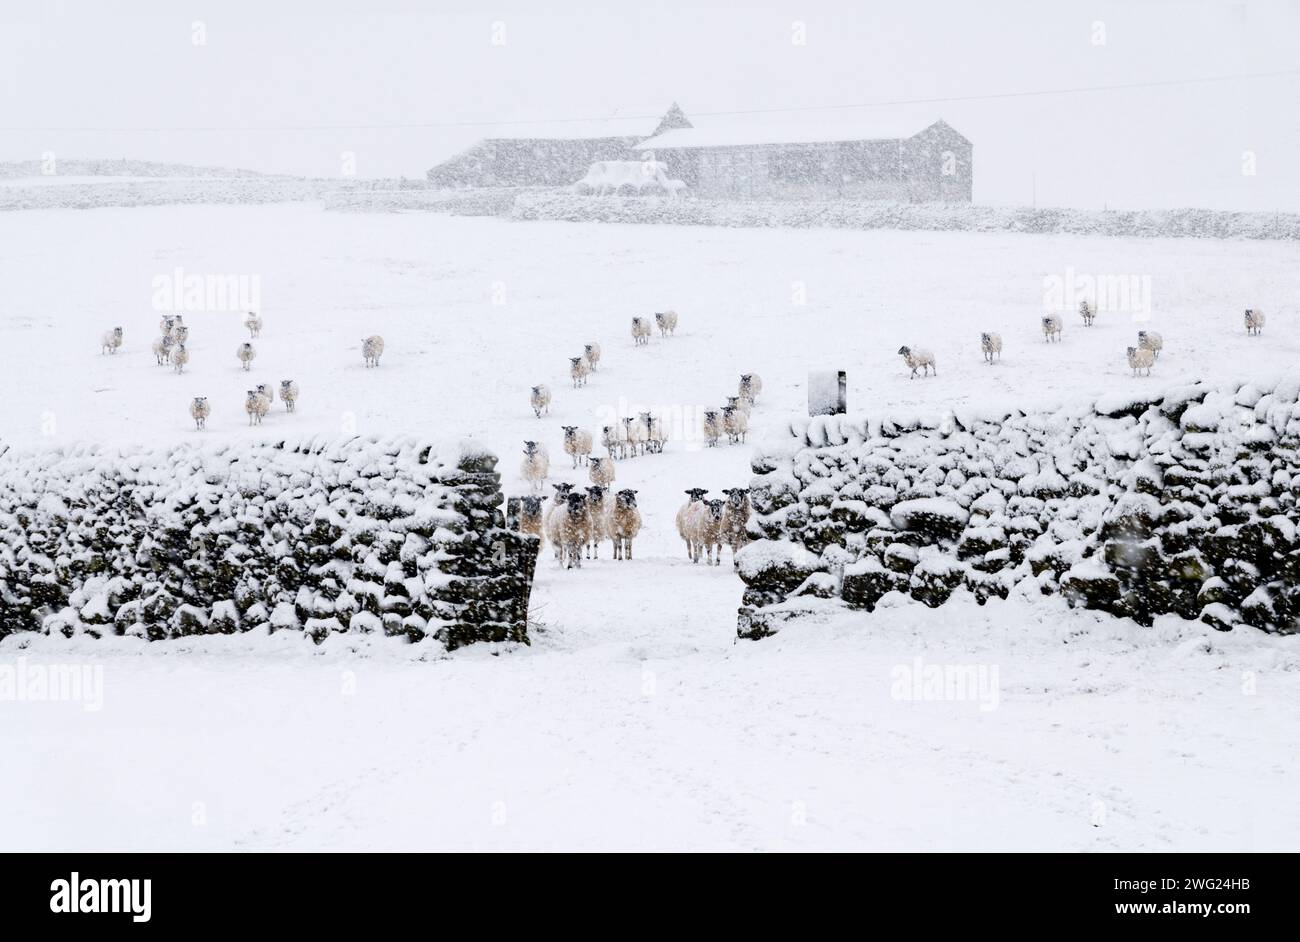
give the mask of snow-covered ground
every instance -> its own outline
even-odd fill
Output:
[[[719,489],[748,481],[748,447],[702,448],[696,423],[752,369],[765,387],[750,422],[755,435],[774,434],[803,409],[807,370],[847,369],[850,409],[887,411],[1046,405],[1193,379],[1223,380],[1295,365],[1300,271],[1289,243],[930,233],[752,230],[533,223],[424,214],[334,214],[300,204],[250,207],[180,207],[0,213],[0,365],[6,378],[0,440],[22,447],[404,432],[476,437],[503,454],[507,491],[517,493],[521,441],[546,443],[556,479],[578,480],[561,451],[561,424],[588,427],[647,408],[670,419],[669,451],[618,463],[616,485],[637,488],[646,525],[631,563],[602,560],[578,572],[558,572],[545,552],[534,597],[539,628],[532,648],[412,660],[433,650],[380,640],[362,657],[341,637],[312,650],[298,636],[165,643],[11,638],[0,644],[0,664],[89,661],[104,666],[104,709],[86,712],[76,703],[0,703],[0,734],[23,763],[0,786],[0,842],[10,848],[810,848],[1277,849],[1296,846],[1300,824],[1287,810],[1296,786],[1298,655],[1294,641],[1165,620],[1149,631],[1042,600],[901,607],[813,620],[760,643],[733,644],[741,584],[731,571],[689,565],[671,523],[685,487]],[[237,311],[186,310],[191,361],[183,376],[156,365],[148,346],[158,331],[154,278],[171,279],[187,276],[242,276],[266,322],[251,373],[240,372],[234,348],[247,337]],[[1046,345],[1039,330],[1047,279],[1132,275],[1135,302],[1087,329],[1069,312],[1062,343]],[[892,672],[919,658],[932,665],[998,667],[998,702],[894,700]],[[260,429],[249,429],[241,402],[252,384],[291,378],[302,388],[295,415],[277,406]],[[1166,348],[1152,378],[1132,379],[1123,356],[1141,328],[1163,332]],[[629,318],[672,307],[681,315],[677,336],[633,347]],[[585,389],[571,389],[566,366],[588,340],[602,344],[602,364]],[[911,381],[896,351],[902,343],[934,350],[940,375]],[[374,332],[387,340],[381,368],[364,369],[359,341]],[[527,406],[529,385],[553,387],[552,414],[539,421]],[[1005,355],[992,367],[980,361],[979,332],[1000,331]],[[214,405],[207,432],[195,432],[185,408],[199,394]],[[1264,336],[1248,339],[1240,320],[1247,305],[1269,312]],[[127,337],[118,355],[99,354],[99,334],[119,325]]]

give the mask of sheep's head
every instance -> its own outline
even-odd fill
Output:
[[[528,495],[523,497],[521,502],[523,510],[530,514],[536,514],[540,512],[541,504],[541,497],[536,495]]]
[[[988,333],[981,333],[981,341],[983,344],[987,344],[991,341]]]
[[[120,338],[123,334],[123,328],[119,326],[114,328],[114,334]]]
[[[537,452],[537,443],[534,441],[524,441],[524,454],[531,456]]]
[[[637,491],[633,489],[625,489],[619,491],[616,496],[616,502],[619,507],[636,507],[636,497]]]
[[[590,354],[593,352],[594,346],[593,344],[584,344],[584,353]]]
[[[593,470],[597,470],[602,466],[605,459],[598,457],[591,457],[589,460],[591,466]]]
[[[642,421],[648,425],[652,422],[652,414],[649,412],[643,412],[638,414]]]
[[[557,491],[557,499],[565,496],[573,490],[573,485],[566,482],[551,485]]]
[[[714,499],[705,502],[708,512],[709,517],[716,521],[721,519],[726,501],[719,499]]]
[[[571,357],[570,360],[571,364],[575,367],[579,366],[582,362],[582,357]]]
[[[566,438],[570,438],[575,434],[577,430],[577,426],[561,426]]]
[[[579,516],[585,513],[587,509],[587,495],[580,491],[575,490],[567,494],[566,500],[570,516]]]
[[[719,413],[717,410],[706,410],[704,413],[704,417],[707,422],[712,422],[717,420]]]
[[[293,382],[292,380],[283,380],[280,384],[281,390],[288,390],[292,386]]]
[[[729,488],[722,491],[728,498],[727,502],[729,506],[738,509],[743,507],[748,494],[748,488]]]
[[[722,407],[722,412],[725,418],[731,418],[733,414],[737,411],[735,406],[729,406]]]
[[[1131,358],[1136,352],[1136,348],[1131,346],[1126,349],[1127,355]]]
[[[700,501],[707,492],[707,489],[701,488],[692,488],[686,490],[685,493],[690,497],[691,501]]]
[[[622,421],[625,427],[630,427],[632,423],[637,420],[633,417],[623,417]]]
[[[752,380],[752,374],[741,374],[740,380],[742,384],[749,384]]]
[[[1147,331],[1139,331],[1138,336],[1139,342],[1145,341],[1148,337]]]
[[[905,346],[901,346],[898,351],[898,354],[904,356],[909,356],[911,351],[909,347]]]
[[[204,405],[207,401],[206,397],[194,397],[193,401],[194,405],[200,407]]]
[[[588,494],[590,499],[595,502],[600,502],[604,496],[605,488],[597,485],[586,488]]]

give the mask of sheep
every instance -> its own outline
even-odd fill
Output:
[[[123,327],[117,327],[105,332],[101,337],[101,355],[106,354],[115,354],[122,344],[123,338]]]
[[[748,416],[743,412],[730,406],[722,409],[723,417],[723,427],[728,437],[730,443],[743,443],[748,430]]]
[[[992,365],[995,353],[999,359],[1002,349],[1002,340],[999,333],[991,332],[985,332],[981,334],[981,348],[985,359]]]
[[[274,389],[270,384],[258,384],[256,387],[256,391],[261,395],[267,398],[269,404],[273,404],[275,398]]]
[[[922,371],[923,377],[931,371],[937,376],[937,368],[934,356],[927,350],[918,348],[914,349],[908,346],[903,346],[899,348],[898,354],[904,357],[905,363],[911,370],[910,378],[914,379],[918,370]]]
[[[648,437],[648,430],[641,421],[639,417],[624,417],[622,420],[624,427],[623,437],[629,454],[633,456],[645,453],[646,441]]]
[[[752,409],[752,403],[746,398],[739,396],[726,396],[726,405],[722,408],[731,407],[741,410],[748,418]]]
[[[251,340],[260,337],[260,332],[263,326],[263,321],[260,315],[250,310],[246,315],[244,321],[244,325],[249,331]]]
[[[542,384],[530,387],[530,405],[534,410],[536,417],[540,419],[544,412],[548,415],[552,397],[548,386]]]
[[[534,441],[525,441],[524,446],[525,457],[521,465],[521,476],[536,490],[540,490],[542,484],[549,474],[549,456],[544,446]]]
[[[642,317],[632,317],[631,331],[634,341],[634,345],[648,345],[651,333],[651,328],[648,320]]]
[[[639,532],[642,522],[636,502],[637,490],[625,489],[618,492],[606,520],[606,530],[613,543],[615,560],[632,560],[632,540]]]
[[[585,357],[570,357],[570,374],[574,388],[586,385],[587,380],[590,370],[584,358]]]
[[[1244,316],[1246,328],[1249,336],[1252,334],[1257,335],[1261,333],[1265,322],[1265,315],[1262,310],[1252,309],[1246,309]]]
[[[565,453],[570,455],[573,460],[573,467],[576,468],[590,459],[590,453],[592,449],[592,437],[590,433],[575,426],[561,426],[564,432],[563,448]]]
[[[362,340],[362,351],[366,367],[378,367],[380,357],[384,351],[384,341],[382,337],[378,335],[372,335]]]
[[[1095,310],[1086,299],[1080,301],[1079,308],[1079,313],[1084,322],[1085,326],[1092,326],[1094,322],[1096,314]]]
[[[1139,331],[1138,336],[1138,347],[1142,349],[1150,350],[1156,359],[1158,359],[1163,347],[1163,338],[1158,332],[1150,331]]]
[[[640,418],[646,431],[646,446],[648,451],[661,454],[667,441],[667,431],[662,419],[658,418],[647,412],[640,414]]]
[[[587,502],[591,520],[591,529],[587,553],[588,558],[598,558],[598,550],[600,541],[611,536],[608,531],[608,513],[612,506],[608,489],[603,484],[585,488],[588,495]]]
[[[558,514],[557,533],[561,550],[561,561],[565,568],[581,568],[582,550],[591,542],[592,520],[587,494],[574,490],[567,495],[567,506]]]
[[[177,314],[171,320],[169,332],[175,341],[180,339],[177,335],[178,329],[183,328],[188,329],[184,323],[183,319],[183,315]]]
[[[292,380],[282,380],[280,384],[280,398],[285,404],[287,412],[292,412],[296,411],[296,401],[299,396],[299,388],[296,382]]]
[[[195,422],[197,431],[205,429],[206,421],[210,414],[210,406],[206,397],[194,397],[190,405],[189,410],[191,416]]]
[[[593,483],[603,487],[609,485],[615,478],[615,471],[614,462],[608,458],[590,457],[589,476]]]
[[[158,365],[164,365],[169,362],[172,348],[174,346],[174,342],[169,335],[163,335],[156,339],[151,346]]]
[[[1148,376],[1155,360],[1155,355],[1151,350],[1139,347],[1127,347],[1127,354],[1128,363],[1132,370],[1135,377],[1140,369],[1145,369]]]
[[[543,498],[539,495],[527,495],[520,498],[519,525],[520,532],[532,535],[539,539],[539,554],[545,543],[545,536],[543,530],[542,503]]]
[[[721,526],[723,542],[732,550],[734,567],[736,553],[749,542],[747,523],[752,509],[747,488],[730,488],[722,492],[728,496],[723,511]]]
[[[163,315],[160,320],[159,325],[160,333],[164,336],[170,336],[178,317],[171,315]]]
[[[602,427],[601,444],[606,448],[608,456],[612,459],[626,457],[626,440],[623,436],[618,425],[606,425]]]
[[[268,400],[255,389],[249,389],[246,394],[245,409],[249,416],[249,422],[250,426],[254,424],[260,425],[263,417],[268,413],[270,404]]]
[[[692,488],[685,491],[689,500],[678,510],[675,520],[679,535],[686,544],[688,560],[695,561],[695,546],[692,520],[702,506],[703,497],[707,493],[707,489],[699,488]]]
[[[241,363],[243,371],[249,371],[251,367],[251,363],[256,356],[256,352],[252,344],[248,342],[244,342],[237,347],[236,354],[237,358]]]
[[[654,317],[657,325],[661,333],[661,337],[665,337],[673,333],[677,325],[678,316],[675,311],[670,310],[665,312],[655,312]]]
[[[738,395],[746,400],[753,406],[758,396],[762,391],[762,382],[760,377],[754,373],[741,374],[738,389]]]
[[[1056,315],[1049,315],[1041,317],[1041,327],[1047,342],[1060,341],[1063,328],[1063,323],[1061,318]]]
[[[184,367],[189,361],[189,355],[183,343],[177,343],[176,347],[171,353],[171,362],[177,374],[182,373]]]
[[[188,339],[189,327],[178,323],[172,330],[170,335],[175,342],[181,344],[186,343]]]
[[[599,343],[591,342],[584,345],[584,351],[583,355],[589,370],[595,372],[601,357],[601,348]]]
[[[716,410],[706,410],[703,415],[703,432],[707,446],[712,447],[716,446],[723,432],[724,427],[720,411]]]
[[[547,539],[551,541],[557,562],[561,559],[562,549],[559,533],[559,520],[567,505],[568,494],[572,492],[574,486],[566,482],[552,485],[556,492],[542,516],[542,526]]]
[[[701,503],[689,517],[688,524],[691,528],[695,557],[692,562],[698,562],[702,554],[708,565],[720,565],[722,542],[722,519],[725,502],[719,499],[713,499]]]

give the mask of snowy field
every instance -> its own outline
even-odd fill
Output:
[[[702,448],[696,423],[751,370],[764,378],[751,434],[772,434],[803,409],[808,369],[847,369],[850,410],[902,411],[1050,405],[1193,379],[1226,380],[1297,363],[1300,272],[1291,243],[926,233],[753,230],[531,223],[423,214],[335,214],[302,204],[0,213],[0,348],[6,380],[0,440],[17,448],[405,432],[478,438],[501,453],[507,491],[519,494],[518,459],[525,438],[549,447],[554,480],[581,480],[562,453],[560,425],[598,426],[644,409],[669,417],[668,452],[618,463],[616,485],[637,488],[645,526],[630,563],[602,562],[560,573],[545,551],[534,597],[539,627],[528,650],[469,650],[421,662],[428,650],[340,637],[311,650],[296,636],[157,643],[11,638],[0,644],[0,662],[102,664],[104,705],[0,702],[0,734],[23,762],[0,786],[0,845],[8,849],[392,848],[507,849],[1283,849],[1297,846],[1300,822],[1289,809],[1297,782],[1300,649],[1294,641],[1163,619],[1150,631],[1039,599],[827,616],[758,643],[733,644],[741,585],[730,569],[690,566],[671,523],[685,488],[746,484],[749,447]],[[240,372],[234,348],[247,337],[237,312],[186,309],[191,363],[179,377],[153,361],[155,279],[176,274],[243,278],[266,322],[251,373]],[[1132,275],[1136,301],[1087,329],[1068,311],[1062,343],[1047,345],[1038,329],[1047,279]],[[928,663],[998,668],[998,702],[895,700],[890,674],[920,657]],[[292,377],[302,389],[296,414],[277,404],[261,429],[247,427],[244,390]],[[1166,348],[1151,378],[1131,378],[1123,356],[1139,328],[1161,331]],[[681,315],[677,336],[633,347],[629,318],[672,307]],[[569,387],[567,364],[591,340],[604,348],[600,368],[583,390]],[[896,351],[902,343],[934,350],[939,376],[911,381]],[[388,344],[380,368],[364,369],[359,341],[378,332]],[[529,385],[552,386],[552,414],[539,421],[527,406]],[[1005,355],[992,367],[980,361],[979,333],[1000,331]],[[196,432],[185,410],[194,395],[213,403],[207,432]],[[1248,339],[1240,320],[1247,305],[1269,313],[1264,336]],[[101,356],[99,334],[123,326],[124,349]]]

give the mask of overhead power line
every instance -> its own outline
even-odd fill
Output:
[[[1087,86],[965,95],[924,97],[838,104],[690,112],[694,117],[712,117],[850,110],[909,105],[971,102],[1196,85],[1300,76],[1300,68],[1264,72]],[[611,115],[589,116],[581,117],[502,120],[481,120],[275,126],[220,125],[202,126],[102,126],[94,127],[54,126],[0,127],[2,132],[128,132],[151,133],[208,132],[298,132],[372,130],[407,130],[580,123],[610,120]],[[662,114],[638,115],[617,115],[617,119],[636,120],[661,119]]]

